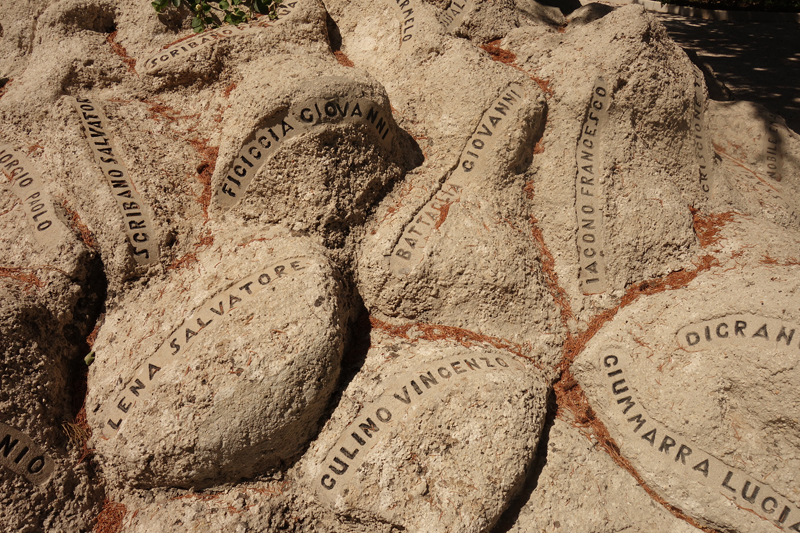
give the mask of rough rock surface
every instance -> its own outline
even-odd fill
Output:
[[[621,531],[643,533],[655,531],[667,533],[698,533],[698,529],[672,515],[650,497],[627,472],[617,467],[606,452],[597,444],[597,440],[575,428],[573,418],[568,416],[563,419],[557,417],[547,429],[542,444],[547,446],[536,460],[532,486],[524,489],[519,502],[523,506],[509,509],[498,530],[514,533],[589,531],[597,533],[611,533]]]
[[[798,399],[793,392],[800,346],[793,333],[800,330],[798,296],[800,285],[793,267],[765,265],[722,275],[712,272],[699,276],[684,289],[662,293],[637,302],[618,314],[588,345],[573,368],[591,403],[603,417],[620,451],[663,497],[712,527],[754,531],[772,531],[771,520],[783,522],[786,527],[800,527],[797,480],[793,465],[797,458],[796,423],[789,413],[796,412]]]
[[[103,429],[96,448],[107,479],[143,487],[164,486],[200,487],[268,472],[298,453],[314,430],[338,377],[349,312],[343,298],[342,285],[323,252],[305,239],[244,230],[236,232],[229,223],[223,239],[218,238],[160,284],[128,292],[116,308],[108,312],[94,347],[98,361],[92,366],[87,406],[89,425]],[[143,301],[152,302],[147,307],[136,304]]]
[[[800,335],[800,139],[774,111],[747,102],[713,102],[703,73],[642,7],[513,0],[284,0],[276,17],[194,34],[186,8],[157,14],[142,0],[28,0],[0,5],[0,242],[5,256],[0,263],[0,523],[4,531],[260,531],[691,532],[800,531],[796,365]]]
[[[339,513],[367,511],[388,521],[414,531],[484,531],[493,524],[521,483],[534,453],[543,422],[546,384],[543,374],[531,364],[518,361],[513,353],[496,349],[490,344],[456,338],[446,339],[447,330],[413,328],[398,337],[377,334],[370,337],[373,343],[359,372],[346,389],[335,412],[304,459],[306,484]],[[446,337],[437,343],[420,338]]]

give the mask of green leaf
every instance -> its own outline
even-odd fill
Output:
[[[87,366],[89,366],[94,362],[95,358],[95,356],[94,351],[92,351],[87,355],[85,356],[84,361]]]
[[[195,32],[199,33],[209,26],[216,28],[223,24],[229,24],[236,25],[249,20],[260,14],[266,14],[271,19],[275,19],[276,7],[280,5],[282,0],[152,0],[151,4],[155,11],[159,13],[170,7],[176,7],[187,6],[193,13],[191,25]]]

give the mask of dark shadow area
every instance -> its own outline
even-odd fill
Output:
[[[524,484],[519,493],[511,502],[498,521],[490,533],[507,533],[516,523],[522,509],[529,500],[532,493],[537,487],[540,474],[547,463],[547,454],[550,431],[554,423],[558,407],[552,387],[548,395],[545,422],[535,456],[527,474]]]
[[[540,4],[545,6],[554,7],[558,8],[565,16],[580,8],[581,4],[580,0],[535,0]]]
[[[787,126],[796,132],[800,130],[800,41],[800,25],[792,22],[730,22],[706,20],[675,15],[657,14],[658,20],[664,24],[673,40],[688,51],[695,52],[700,62],[708,64],[723,84],[730,90],[732,99],[752,101],[763,105],[772,112],[785,118]]]
[[[335,396],[340,396],[342,392],[361,369],[364,363],[371,344],[370,336],[372,327],[370,321],[368,311],[359,297],[354,310],[353,315],[356,317],[350,325],[350,336],[342,357],[341,371],[336,390]]]
[[[671,0],[671,5],[682,6],[689,6],[701,9],[710,10],[742,11],[761,12],[783,12],[790,13],[800,11],[800,2],[797,0]]]
[[[328,14],[326,18],[326,26],[328,37],[330,47],[332,52],[335,52],[341,50],[342,40],[341,34],[337,24]]]
[[[84,293],[76,303],[73,313],[75,320],[71,325],[65,328],[65,334],[68,340],[75,346],[77,351],[75,360],[71,361],[69,380],[72,387],[71,393],[73,402],[71,415],[74,420],[83,408],[87,391],[87,383],[89,366],[85,363],[85,357],[92,352],[92,346],[98,330],[104,319],[106,307],[108,283],[103,264],[99,254],[94,252],[89,252],[86,264],[86,280]]]

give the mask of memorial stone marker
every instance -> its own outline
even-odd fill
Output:
[[[795,387],[800,377],[800,140],[774,109],[709,99],[704,77],[656,19],[640,6],[548,6],[529,0],[284,0],[274,21],[263,18],[193,34],[188,11],[171,8],[158,15],[141,0],[47,0],[34,8],[23,2],[0,4],[0,53],[6,59],[0,89],[0,309],[0,525],[3,531],[163,531],[508,532],[560,531],[697,533],[800,531],[800,398]]]
[[[782,142],[782,131],[785,130],[785,125],[782,120],[774,114],[770,114],[768,126],[764,138],[764,150],[767,163],[767,175],[776,181],[781,181],[782,177],[781,173],[783,165]]]
[[[695,64],[693,68],[695,79],[694,84],[695,94],[693,102],[692,115],[692,126],[695,136],[695,145],[697,158],[699,169],[699,182],[701,190],[708,196],[712,188],[711,173],[712,165],[711,152],[706,132],[705,117],[705,110],[706,104],[704,88],[704,80],[702,72]]]
[[[578,253],[580,264],[580,281],[584,294],[594,294],[604,292],[606,288],[605,257],[603,225],[604,197],[604,183],[601,144],[600,140],[607,117],[610,100],[607,86],[603,78],[598,78],[595,83],[590,103],[576,152],[576,159],[578,170],[576,181],[576,209],[579,227],[578,234]]]
[[[414,25],[414,6],[418,0],[386,0],[392,2],[395,6],[396,14],[400,22],[400,49],[409,49],[415,34]]]
[[[269,118],[263,126],[253,132],[248,143],[243,147],[234,161],[229,165],[229,169],[216,194],[219,204],[224,207],[229,207],[235,204],[245,193],[249,184],[267,159],[278,150],[289,139],[311,130],[314,126],[332,123],[361,123],[370,127],[378,141],[388,150],[395,140],[394,122],[390,117],[384,116],[378,104],[366,98],[343,98],[307,100],[296,104],[288,110]]]
[[[358,492],[354,477],[361,463],[380,439],[377,433],[382,429],[386,432],[386,424],[403,419],[413,403],[440,400],[444,394],[443,387],[464,387],[465,383],[458,383],[459,375],[482,370],[487,372],[500,371],[504,369],[523,370],[523,365],[513,361],[509,362],[501,357],[473,357],[460,360],[442,360],[430,363],[422,372],[394,376],[386,381],[383,395],[361,408],[364,414],[349,424],[348,428],[356,431],[343,434],[331,449],[323,462],[330,472],[323,470],[317,490],[319,497],[334,505],[338,496]]]
[[[131,247],[134,258],[138,264],[147,265],[157,262],[159,257],[158,245],[152,220],[148,212],[149,208],[133,185],[127,169],[122,163],[118,154],[115,150],[113,140],[110,135],[106,132],[108,121],[100,107],[87,98],[72,98],[73,104],[82,121],[86,137],[96,161],[107,180],[121,213],[125,232]]]
[[[347,313],[334,272],[316,247],[304,245],[304,240],[273,234],[268,245],[255,234],[227,225],[233,240],[216,244],[196,256],[200,272],[189,271],[173,276],[172,282],[135,299],[154,302],[154,307],[132,316],[121,309],[105,319],[122,327],[139,323],[158,334],[154,336],[142,331],[128,339],[117,339],[113,333],[99,335],[94,352],[104,360],[93,365],[97,386],[90,392],[91,410],[88,421],[102,433],[98,449],[109,474],[136,486],[203,485],[268,471],[281,461],[289,459],[302,447],[335,383],[344,342],[343,326]],[[153,422],[166,416],[171,423],[162,426]],[[99,376],[100,368],[118,377]],[[140,444],[147,443],[147,451],[141,451]]]
[[[602,369],[607,379],[606,391],[610,397],[612,406],[615,401],[621,413],[615,413],[621,424],[627,421],[631,441],[660,463],[661,470],[672,470],[676,480],[684,479],[698,482],[720,493],[721,501],[727,500],[732,501],[741,509],[748,510],[786,531],[800,531],[800,509],[789,500],[764,483],[710,455],[673,428],[668,428],[651,417],[641,403],[635,387],[631,382],[624,350],[606,349],[601,354]]]
[[[265,269],[242,280],[216,295],[203,304],[169,336],[169,344],[165,341],[153,355],[134,372],[134,376],[119,396],[109,403],[105,410],[108,421],[101,426],[105,438],[113,438],[119,430],[124,418],[139,401],[143,401],[158,385],[161,368],[179,361],[188,362],[186,355],[194,343],[194,337],[206,333],[205,328],[216,320],[225,320],[237,305],[246,308],[273,279],[278,280],[291,275],[310,266],[307,259],[300,257],[286,259],[270,266]]]
[[[506,114],[516,112],[523,101],[525,90],[520,84],[512,84],[502,91],[492,106],[485,112],[478,126],[461,153],[458,164],[429,202],[425,204],[406,227],[392,254],[390,268],[394,274],[408,274],[412,268],[421,262],[427,242],[433,230],[439,228],[446,218],[450,206],[460,201],[460,192],[470,182],[480,181],[487,169],[487,162],[498,138],[509,135],[509,127],[511,123]]]
[[[443,17],[447,30],[451,32],[456,30],[462,23],[465,13],[473,9],[472,0],[462,0],[461,3],[454,1],[450,2],[450,5],[447,9]]]
[[[800,531],[800,507],[796,504],[797,485],[782,459],[791,445],[780,407],[792,409],[798,399],[789,392],[797,369],[797,307],[794,293],[800,280],[791,269],[764,266],[770,278],[760,280],[756,289],[744,288],[758,274],[737,272],[722,282],[705,273],[684,289],[637,302],[623,312],[589,343],[576,368],[578,377],[619,449],[649,485],[667,500],[694,514],[693,507],[682,501],[699,502],[704,511],[696,520],[747,531]],[[692,309],[672,308],[674,301],[693,301]],[[760,314],[740,312],[757,306]]]
[[[728,315],[708,321],[684,326],[676,335],[678,344],[684,349],[691,352],[706,349],[710,343],[735,345],[742,344],[759,345],[759,341],[772,341],[773,345],[786,350],[788,354],[795,353],[800,353],[800,344],[792,351],[792,342],[796,331],[800,330],[800,326],[793,324],[787,324],[783,321],[773,318],[747,314],[743,315]]]
[[[523,424],[535,435],[543,423],[544,390],[542,376],[532,364],[506,352],[478,342],[468,348],[451,341],[413,341],[394,346],[392,337],[379,334],[373,338],[380,342],[369,349],[361,375],[350,383],[340,407],[305,460],[306,479],[322,502],[339,512],[369,511],[411,530],[437,532],[457,527],[461,531],[486,531],[500,515],[479,503],[488,500],[506,502],[515,491],[516,480],[527,467],[532,439],[523,438],[518,430]],[[391,358],[381,357],[390,348]],[[387,497],[395,504],[386,506]]]
[[[26,156],[6,145],[0,145],[0,163],[4,173],[12,182],[12,188],[22,204],[33,233],[38,241],[46,247],[55,246],[64,239],[66,230],[62,222],[57,218],[52,201],[42,182],[42,177],[36,170]]]
[[[40,484],[45,483],[53,473],[54,463],[41,448],[32,441],[27,435],[4,423],[0,423],[0,434],[4,436],[0,442],[0,464],[16,474],[23,476],[33,483]]]

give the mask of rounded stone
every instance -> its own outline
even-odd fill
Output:
[[[359,374],[352,380],[331,420],[304,459],[307,483],[322,501],[340,513],[364,512],[413,531],[452,531],[477,532],[489,530],[520,487],[532,459],[544,421],[547,387],[543,375],[531,364],[506,351],[479,343],[467,347],[452,340],[400,342],[390,340],[378,345],[374,343]]]
[[[588,344],[572,368],[600,420],[606,425],[622,456],[662,498],[701,523],[738,531],[774,531],[773,521],[782,516],[785,527],[800,523],[800,512],[796,470],[800,460],[797,443],[800,428],[795,416],[800,406],[795,384],[799,378],[800,322],[796,293],[800,288],[796,267],[763,265],[743,271],[726,271],[722,277],[712,272],[700,276],[683,289],[659,293],[640,300],[621,310]]]
[[[108,479],[142,487],[169,486],[203,486],[252,476],[272,469],[296,455],[316,428],[316,422],[337,380],[345,338],[346,310],[337,276],[325,256],[308,240],[228,230],[221,245],[212,245],[166,279],[130,293],[107,316],[94,347],[97,359],[90,374],[88,407],[90,423],[95,430],[95,446]]]

